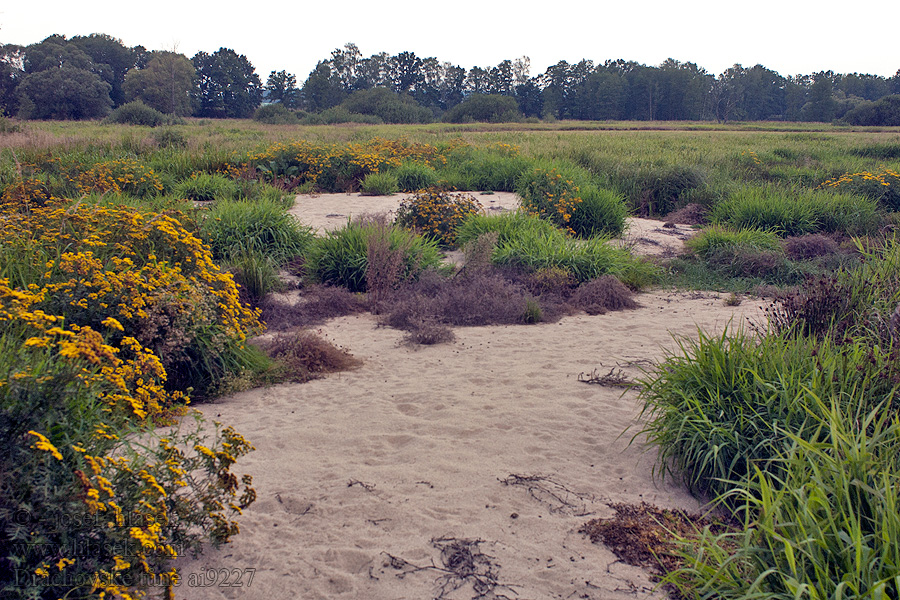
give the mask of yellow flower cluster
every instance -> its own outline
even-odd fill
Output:
[[[740,156],[748,156],[755,165],[760,166],[762,163],[758,155],[755,151],[742,151]]]
[[[406,228],[414,230],[434,239],[443,247],[452,247],[456,244],[457,229],[468,216],[479,213],[484,209],[475,197],[469,194],[460,194],[434,189],[418,191],[413,197],[401,203],[396,216],[397,223]]]
[[[839,188],[857,182],[868,182],[877,184],[882,186],[889,187],[892,179],[896,183],[900,183],[900,173],[894,170],[887,168],[883,168],[877,172],[864,171],[853,173],[846,173],[837,178],[827,180],[818,186],[818,189],[835,188]]]
[[[527,213],[540,217],[546,218],[560,226],[565,228],[574,235],[574,230],[568,225],[575,211],[582,200],[579,187],[570,179],[565,178],[555,167],[548,170],[537,169],[533,172],[531,182],[523,205]]]
[[[466,143],[460,140],[455,140],[440,148],[429,144],[417,143],[402,139],[396,140],[374,138],[365,142],[341,145],[333,144],[316,144],[303,140],[290,143],[275,144],[264,151],[250,157],[248,163],[269,178],[314,183],[328,191],[353,188],[369,173],[377,173],[387,168],[399,166],[404,161],[418,162],[434,167],[446,164],[447,155]]]
[[[96,192],[103,193],[111,191],[128,194],[138,197],[161,192],[163,187],[161,182],[152,169],[132,159],[116,159],[97,163],[86,171],[70,178],[80,191],[85,194]]]

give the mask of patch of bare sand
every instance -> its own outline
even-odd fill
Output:
[[[362,368],[300,385],[284,385],[242,393],[199,407],[207,416],[236,427],[257,449],[239,462],[237,471],[251,473],[260,498],[241,519],[241,532],[230,545],[180,563],[184,584],[175,590],[178,598],[418,599],[427,598],[468,599],[490,589],[496,598],[566,598],[613,599],[662,597],[644,570],[617,562],[612,552],[577,532],[588,519],[613,515],[607,503],[641,503],[696,511],[701,507],[679,486],[651,478],[655,455],[629,439],[635,434],[639,408],[636,392],[578,382],[578,374],[617,367],[632,378],[674,344],[672,334],[694,336],[698,327],[711,331],[761,315],[757,303],[728,308],[717,295],[664,292],[638,295],[642,308],[598,316],[572,316],[554,324],[459,328],[455,343],[416,349],[401,345],[402,332],[378,327],[372,315],[343,317],[321,328],[320,332],[364,361]],[[190,586],[211,569],[215,581],[242,574],[241,586]]]

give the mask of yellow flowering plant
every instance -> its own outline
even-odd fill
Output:
[[[405,228],[413,230],[436,241],[441,247],[450,248],[456,245],[457,230],[467,217],[483,212],[483,207],[473,195],[449,192],[434,188],[418,191],[410,198],[401,203],[396,214],[396,223]]]
[[[9,598],[100,598],[106,596],[138,598],[146,587],[174,584],[177,576],[170,562],[179,555],[199,550],[205,540],[225,542],[238,531],[234,516],[256,499],[249,477],[240,478],[230,471],[236,459],[253,448],[232,428],[207,425],[196,411],[186,420],[185,397],[179,392],[165,390],[166,373],[157,357],[133,338],[125,335],[115,346],[108,343],[120,332],[121,323],[109,316],[106,321],[107,335],[36,308],[43,298],[40,293],[12,289],[7,280],[0,280],[0,471],[0,548],[0,590]],[[155,428],[160,424],[175,424],[179,416],[181,424],[161,432]]]

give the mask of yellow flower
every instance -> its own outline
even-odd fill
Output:
[[[26,433],[36,436],[39,440],[31,447],[41,450],[49,452],[57,459],[61,461],[63,457],[56,447],[46,437],[39,433],[32,430]]]
[[[106,327],[120,331],[124,331],[123,327],[119,321],[112,317],[109,317],[102,321],[102,324]]]

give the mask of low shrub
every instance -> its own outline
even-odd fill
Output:
[[[299,300],[292,304],[269,295],[260,302],[261,318],[266,324],[269,331],[282,331],[299,327],[309,327],[321,324],[332,318],[365,312],[369,309],[369,303],[364,295],[351,292],[344,287],[317,285],[307,285],[302,290]]]
[[[649,167],[636,169],[635,171],[618,173],[611,181],[630,199],[633,209],[641,216],[665,216],[683,202],[689,202],[706,184],[707,176],[699,167],[680,165],[663,166],[654,165]]]
[[[840,248],[839,244],[833,239],[821,234],[809,234],[806,235],[785,238],[783,245],[785,253],[790,259],[797,260],[807,260],[836,253]]]
[[[344,349],[339,348],[310,331],[301,331],[296,333],[276,335],[272,340],[260,343],[261,348],[275,361],[274,371],[279,380],[302,383],[319,378],[328,373],[351,369],[359,366],[361,362]]]
[[[671,223],[690,225],[702,225],[708,222],[708,208],[698,203],[690,203],[679,209],[666,215],[666,222]]]
[[[386,172],[368,173],[361,183],[361,195],[382,196],[392,195],[400,190],[398,178],[393,172]]]
[[[238,194],[238,187],[234,181],[223,175],[216,173],[197,172],[189,178],[178,183],[173,190],[175,196],[182,199],[207,202],[217,200],[234,200]]]
[[[299,120],[296,114],[280,103],[274,103],[261,106],[253,113],[253,120],[268,124],[284,125],[289,124],[298,124]]]
[[[114,159],[95,163],[86,170],[74,175],[73,179],[79,193],[84,194],[96,193],[101,194],[109,192],[125,194],[138,198],[147,198],[157,195],[162,192],[163,186],[158,176],[152,168],[143,163],[133,159]]]
[[[524,118],[514,97],[495,94],[473,94],[446,112],[443,117],[443,121],[453,123],[478,122],[490,122],[494,123],[507,122],[517,122]]]
[[[210,392],[222,377],[248,368],[244,343],[247,333],[260,329],[255,313],[240,303],[233,279],[213,262],[210,251],[175,218],[178,213],[156,214],[125,207],[108,207],[79,204],[65,207],[36,209],[26,214],[7,214],[0,239],[0,277],[10,278],[17,287],[34,289],[42,298],[34,308],[66,318],[66,322],[104,331],[106,319],[113,318],[124,328],[118,341],[131,336],[158,356],[167,372],[166,388],[181,391],[193,386],[195,400]]]
[[[167,122],[167,117],[161,112],[145,104],[141,100],[136,100],[122,105],[110,112],[104,121],[106,123],[113,123],[157,127]]]
[[[596,279],[584,283],[578,287],[572,298],[574,306],[583,310],[591,315],[604,314],[609,311],[614,311],[637,308],[641,306],[633,299],[633,293],[613,275],[604,275]]]
[[[819,189],[824,189],[847,194],[860,195],[875,201],[886,211],[900,212],[900,174],[897,170],[884,167],[874,172],[866,171],[851,173],[846,173],[837,178],[827,180],[819,185]]]
[[[458,228],[470,216],[482,212],[483,208],[476,198],[471,195],[443,191],[433,188],[417,192],[410,198],[402,202],[396,212],[396,222],[399,226],[416,231],[429,238],[435,240],[441,247],[452,247],[456,245]]]
[[[182,133],[175,129],[167,127],[154,131],[153,138],[159,148],[171,148],[182,149],[188,147],[188,138]]]
[[[303,253],[313,238],[312,230],[302,225],[286,211],[282,203],[263,199],[254,202],[238,201],[220,201],[207,211],[200,227],[200,235],[209,246],[215,258],[229,260],[250,256],[265,257],[277,265]]]
[[[440,265],[441,256],[436,242],[430,241],[404,229],[369,220],[350,222],[344,228],[330,232],[326,236],[315,239],[306,253],[305,273],[314,282],[343,286],[353,292],[365,292],[367,288],[367,278],[369,245],[372,240],[386,237],[388,248],[392,250],[402,250],[403,256],[399,280],[414,279],[422,270]]]
[[[516,190],[522,201],[522,207],[528,212],[546,219],[580,237],[590,237],[596,235],[620,235],[624,229],[627,210],[623,199],[616,193],[599,188],[591,182],[589,173],[580,168],[554,165],[541,165],[525,172],[518,178]]]

